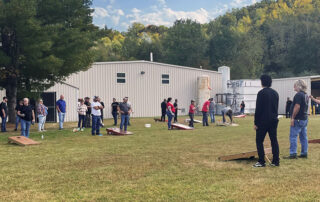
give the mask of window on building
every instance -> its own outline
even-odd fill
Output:
[[[162,84],[169,84],[169,74],[162,74]]]
[[[117,83],[126,83],[125,74],[126,73],[117,73]]]

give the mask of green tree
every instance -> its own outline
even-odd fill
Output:
[[[85,70],[89,67],[93,60],[92,52],[88,51],[92,47],[97,36],[97,29],[92,23],[92,17],[91,0],[85,0],[81,1],[73,0],[58,1],[54,0],[0,0],[0,40],[1,44],[0,51],[0,64],[1,70],[0,75],[1,79],[0,86],[5,88],[9,100],[8,104],[10,121],[13,122],[15,117],[14,108],[16,104],[17,91],[42,91],[58,82],[63,80],[71,74],[78,71]]]

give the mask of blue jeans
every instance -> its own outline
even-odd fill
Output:
[[[240,114],[244,114],[244,108],[241,108],[240,110]]]
[[[38,118],[39,121],[38,126],[38,131],[44,130],[44,125],[46,120],[46,116],[42,115],[39,115]]]
[[[127,131],[127,127],[129,122],[129,115],[127,115],[121,114],[121,118],[120,129],[122,130],[124,126],[124,130]]]
[[[203,121],[203,126],[209,126],[208,121],[208,112],[203,112],[205,111],[202,112],[203,116],[202,123]]]
[[[215,123],[215,112],[213,111],[209,111],[210,116],[211,120],[211,123]]]
[[[31,121],[28,121],[21,119],[21,135],[29,138],[29,130],[31,125]]]
[[[78,128],[80,128],[81,127],[81,123],[82,121],[82,128],[86,127],[85,126],[85,122],[86,116],[85,115],[81,115],[79,114]]]
[[[116,127],[117,123],[118,113],[116,112],[112,112],[112,115],[114,120],[114,124]]]
[[[3,117],[5,116],[1,116],[2,121],[1,126],[1,132],[5,132],[6,130],[6,126],[7,116]]]
[[[96,135],[94,134],[99,135],[100,133],[100,128],[101,116],[96,116],[92,115],[92,135]]]
[[[16,116],[15,129],[17,129],[21,121],[21,117],[17,115]]]
[[[171,129],[171,124],[173,117],[174,119],[174,115],[172,115],[172,114],[168,109],[167,113],[168,119],[168,129]]]
[[[59,119],[59,129],[63,129],[63,125],[65,117],[65,113],[61,112],[58,113]]]
[[[290,155],[296,155],[297,153],[297,139],[298,135],[299,135],[301,146],[301,155],[307,155],[308,153],[308,143],[307,130],[308,120],[295,120],[294,122],[294,126],[292,127],[291,125],[290,130]]]

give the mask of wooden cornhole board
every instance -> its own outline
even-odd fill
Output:
[[[194,120],[194,123],[202,123],[202,121],[198,120]],[[188,123],[190,122],[190,119],[186,119],[185,122]]]
[[[133,133],[128,131],[126,132],[122,131],[118,128],[107,128],[106,130],[108,135],[124,136],[127,135],[133,135]]]
[[[247,116],[243,114],[241,115],[234,116],[234,118],[245,118]]]
[[[177,123],[172,123],[171,125],[173,129],[188,130],[193,130],[194,128],[188,126],[183,124]]]
[[[314,140],[309,140],[308,143],[320,143],[320,139],[312,139]]]
[[[8,137],[9,143],[17,144],[23,146],[33,145],[37,145],[40,144],[40,143],[33,140],[24,136],[11,136],[13,137]]]
[[[222,161],[227,161],[241,159],[247,159],[254,158],[258,156],[258,152],[256,151],[252,151],[250,152],[240,153],[231,155],[223,156],[219,157],[218,159]],[[267,148],[264,150],[265,154],[265,155],[273,153],[272,152],[272,148]]]
[[[219,126],[227,126],[236,127],[240,125],[238,124],[232,123],[232,124],[220,122],[217,122],[216,125]]]

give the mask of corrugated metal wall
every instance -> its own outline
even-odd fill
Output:
[[[185,108],[184,114],[188,114],[188,108],[191,99],[196,99],[197,93],[197,78],[202,75],[207,75],[211,77],[211,87],[212,89],[211,96],[214,97],[216,93],[221,93],[222,84],[221,83],[221,74],[217,72],[192,68],[164,64],[145,61],[135,61],[131,62],[117,62],[95,63],[88,71],[75,74],[66,80],[68,84],[79,87],[79,97],[82,98],[87,96],[92,97],[96,95],[101,97],[106,106],[104,113],[104,118],[111,118],[111,105],[113,96],[120,102],[124,96],[128,96],[133,108],[133,117],[144,117],[161,116],[160,104],[164,98],[171,97],[179,99],[179,108]],[[77,102],[77,97],[74,97],[76,91],[67,86],[64,90],[65,85],[53,88],[49,90],[55,89],[57,93],[57,97],[61,94],[71,93],[66,98],[69,107],[67,118],[68,121],[74,121],[78,119],[71,110],[75,110]],[[117,83],[117,73],[125,73],[126,84]],[[169,74],[170,84],[162,84],[162,74]],[[141,74],[142,71],[146,73]]]
[[[296,77],[294,78],[290,78],[274,79],[273,81],[272,88],[276,90],[278,92],[279,96],[279,114],[285,114],[285,109],[287,98],[288,97],[290,97],[292,100],[296,93],[294,90],[294,83],[299,79],[301,79],[305,81],[308,87],[308,93],[310,96],[311,92],[311,78],[309,77]]]

